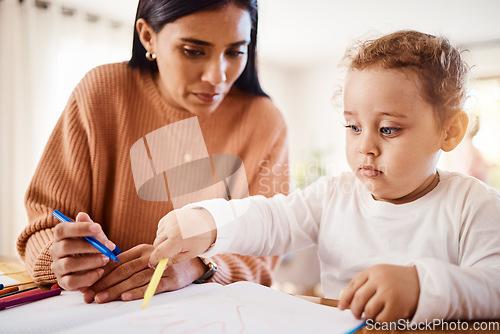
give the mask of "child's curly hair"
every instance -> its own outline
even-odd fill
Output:
[[[469,66],[462,60],[461,53],[453,47],[447,38],[435,36],[411,30],[405,30],[392,33],[379,38],[362,42],[347,50],[344,59],[348,64],[348,70],[356,69],[361,70],[377,66],[384,69],[411,69],[420,77],[422,85],[422,97],[433,106],[440,124],[443,125],[446,119],[457,111],[462,110],[466,99],[466,86],[469,75]]]

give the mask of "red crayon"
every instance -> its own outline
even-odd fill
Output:
[[[57,288],[59,289],[55,289],[42,292],[22,297],[7,301],[0,301],[0,310],[13,306],[30,302],[46,298],[53,296],[58,295],[61,293],[61,289]]]
[[[5,300],[6,297],[18,294],[35,289],[37,289],[37,287],[35,286],[33,287],[32,287],[20,290],[12,292],[6,294],[0,295],[0,299]]]
[[[31,295],[42,292],[40,288],[35,288],[37,289],[34,289],[22,292],[8,296],[1,298],[0,301],[2,301],[2,302],[11,300]]]

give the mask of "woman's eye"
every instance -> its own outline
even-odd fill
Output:
[[[350,128],[352,132],[357,133],[361,132],[361,128],[357,126],[353,125],[347,125],[344,127],[349,128]]]
[[[400,128],[392,127],[382,127],[381,129],[380,127],[380,132],[385,135],[393,135],[399,131],[400,131]]]
[[[194,57],[202,56],[204,53],[201,51],[192,49],[184,48],[183,51],[187,56]]]
[[[232,57],[237,57],[241,56],[245,54],[245,52],[241,51],[228,51],[227,54]]]

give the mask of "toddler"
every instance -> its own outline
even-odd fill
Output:
[[[351,171],[334,177],[323,178],[303,190],[270,198],[259,196],[229,201],[218,199],[192,204],[168,214],[160,222],[150,262],[153,267],[161,258],[171,258],[171,264],[197,256],[207,257],[222,253],[234,253],[259,256],[285,254],[317,243],[321,268],[321,283],[326,297],[339,298],[340,309],[350,308],[356,317],[384,321],[407,319],[417,322],[434,319],[483,319],[500,317],[500,197],[497,192],[474,178],[437,169],[436,165],[441,151],[451,151],[460,143],[467,129],[468,118],[463,109],[466,96],[467,67],[458,51],[444,38],[413,31],[400,31],[360,44],[346,54],[349,64],[343,92],[343,100],[346,134],[346,155]]]

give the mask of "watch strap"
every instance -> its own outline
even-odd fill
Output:
[[[216,263],[212,261],[212,259],[200,257],[198,257],[208,268],[206,272],[200,276],[197,280],[193,281],[194,284],[200,284],[205,283],[216,273],[218,268]]]

